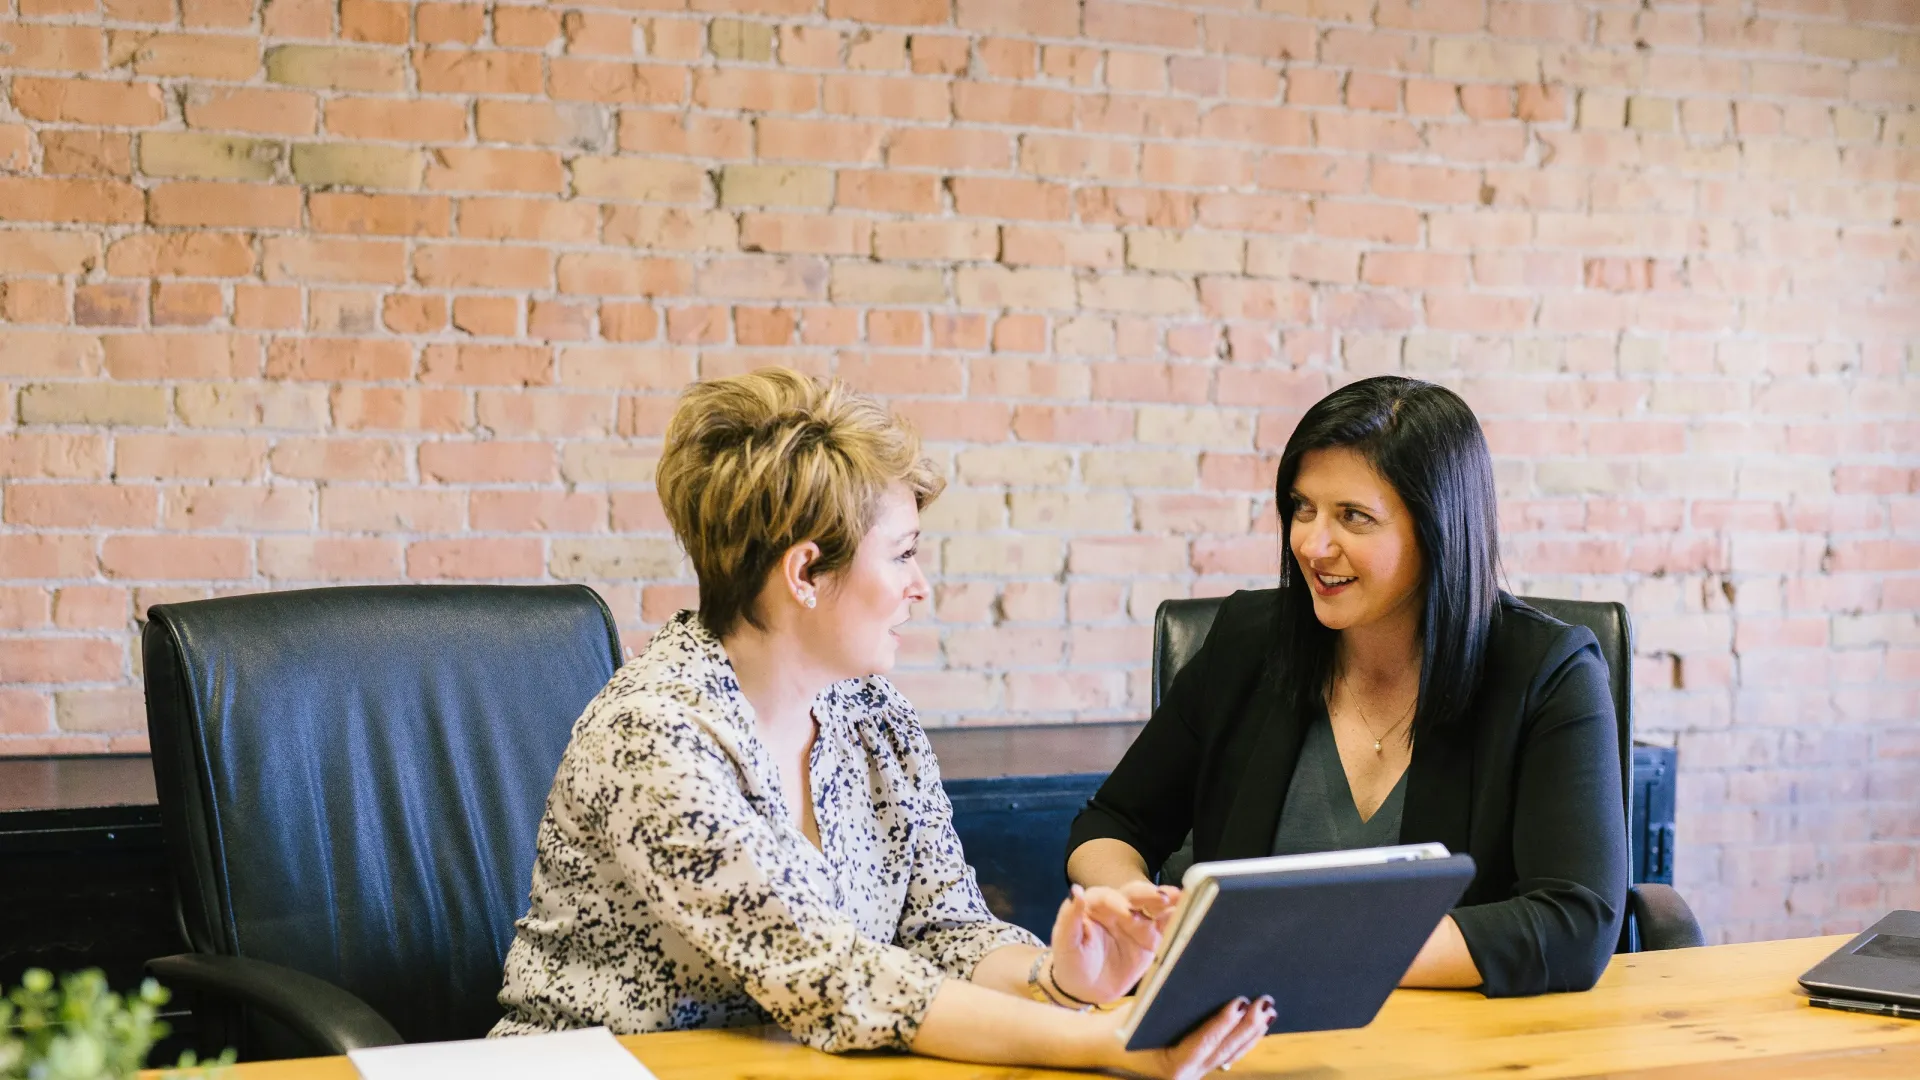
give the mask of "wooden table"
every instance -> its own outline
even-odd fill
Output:
[[[1370,1027],[1353,1031],[1269,1037],[1230,1077],[1285,1077],[1291,1080],[1367,1080],[1490,1077],[1560,1078],[1633,1077],[1639,1080],[1782,1080],[1789,1077],[1920,1078],[1920,1021],[1891,1020],[1809,1007],[1794,978],[1848,939],[1840,936],[1619,956],[1590,993],[1489,1001],[1469,992],[1398,991]],[[660,1033],[621,1040],[662,1080],[740,1080],[779,1077],[864,1080],[1025,1080],[1086,1075],[964,1065],[893,1054],[832,1057],[789,1043],[772,1032],[738,1031]],[[344,1057],[239,1066],[233,1080],[355,1080],[356,1073]]]

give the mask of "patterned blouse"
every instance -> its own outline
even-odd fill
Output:
[[[719,641],[689,611],[678,614],[600,691],[575,726],[539,826],[530,906],[506,958],[497,1036],[603,1024],[620,1034],[776,1022],[807,1045],[827,1051],[907,1047],[942,979],[967,977],[986,953],[1008,944],[1039,944],[1029,932],[993,919],[961,851],[932,749],[909,703],[880,676],[836,683],[817,697],[810,780],[821,849],[807,841],[782,797],[778,768],[755,734],[751,710]]]

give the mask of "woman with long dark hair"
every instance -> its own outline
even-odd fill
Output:
[[[1193,858],[1203,861],[1435,841],[1473,856],[1478,870],[1461,904],[1433,932],[1402,985],[1477,988],[1494,997],[1588,988],[1600,976],[1619,936],[1627,883],[1627,852],[1616,724],[1605,661],[1590,630],[1556,621],[1499,590],[1496,498],[1491,460],[1479,424],[1464,401],[1444,387],[1390,375],[1358,381],[1327,396],[1306,412],[1283,451],[1276,483],[1283,551],[1279,589],[1239,592],[1225,600],[1203,646],[1177,677],[1139,738],[1072,827],[1067,871],[1075,883],[1145,893],[1152,875],[1190,834]]]

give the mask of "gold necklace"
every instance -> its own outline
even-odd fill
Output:
[[[1357,692],[1352,691],[1351,682],[1343,677],[1341,681],[1347,685],[1354,704],[1369,735],[1373,737],[1373,748],[1377,756],[1383,753],[1383,739],[1389,736],[1412,716],[1414,708],[1410,707],[1402,717],[1394,722],[1385,732],[1376,735],[1373,731],[1370,719],[1367,715]],[[1414,704],[1417,706],[1417,696]]]

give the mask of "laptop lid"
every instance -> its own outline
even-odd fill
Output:
[[[1896,910],[1874,924],[1801,976],[1798,982],[1811,992],[1836,996],[1920,1006],[1920,911]]]

